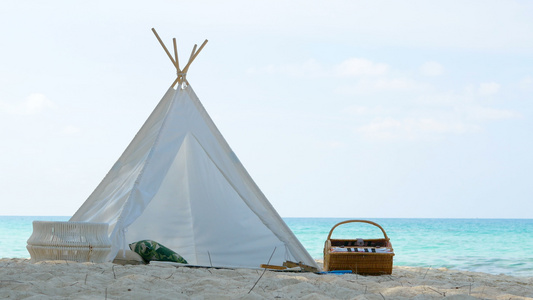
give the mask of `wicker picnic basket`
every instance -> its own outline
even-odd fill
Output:
[[[330,231],[324,246],[324,271],[343,270],[350,270],[354,273],[365,275],[375,275],[392,274],[393,260],[394,253],[389,239],[384,229],[379,225],[371,221],[361,220],[348,220],[336,224]],[[384,238],[376,239],[330,239],[334,229],[340,225],[355,222],[366,223],[379,227],[383,233]]]

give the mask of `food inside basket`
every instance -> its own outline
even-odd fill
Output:
[[[331,239],[330,252],[335,253],[341,252],[356,253],[393,253],[393,250],[390,244],[390,242],[384,239],[371,239],[367,240],[359,239]]]
[[[390,248],[384,247],[365,247],[361,248],[357,247],[346,247],[342,246],[344,247],[331,247],[330,251],[333,253],[339,252],[358,253],[391,253],[394,251]]]

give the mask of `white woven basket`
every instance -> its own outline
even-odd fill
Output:
[[[104,223],[76,222],[62,222],[40,221],[33,221],[33,232],[27,242],[27,248],[31,256],[33,262],[48,260],[66,260],[82,262],[104,262],[111,250],[111,242],[108,236],[108,224]]]

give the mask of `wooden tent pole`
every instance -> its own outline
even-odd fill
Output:
[[[197,48],[197,44],[195,44],[192,50],[191,54],[189,58],[190,61],[193,57]]]
[[[195,59],[198,55],[200,52],[204,47],[208,41],[207,38],[202,44],[198,50],[195,54],[193,59]]]
[[[175,58],[176,66],[178,72],[182,72],[181,71],[179,67],[179,62],[177,48],[176,38],[173,38],[174,54]]]
[[[174,81],[170,87],[173,88],[176,84],[177,82],[178,84],[179,78],[178,76]]]
[[[183,70],[180,70],[178,55],[176,39],[173,37],[174,58],[167,48],[159,36],[154,28],[151,29],[167,55],[175,67],[177,71],[178,75],[174,81],[171,86],[173,88],[177,83],[181,83],[185,82],[188,86],[188,81],[184,78],[191,64],[201,51],[208,41],[207,38],[203,43],[197,51],[197,45],[195,44],[192,51],[188,62]]]
[[[208,41],[207,38],[196,52],[193,51],[194,54],[192,54],[190,59],[189,60],[189,61],[183,70],[184,74],[185,73],[187,72],[189,67],[191,64],[201,51]],[[196,44],[194,48],[193,50],[195,50],[196,46]]]
[[[163,48],[175,67],[179,70],[179,69],[176,64],[176,63],[172,57],[172,56],[162,41],[154,28],[152,28],[152,30],[158,40]]]

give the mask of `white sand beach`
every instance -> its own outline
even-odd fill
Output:
[[[6,299],[279,299],[435,299],[533,299],[533,277],[517,277],[440,269],[405,267],[395,267],[391,276],[330,275],[322,275],[311,273],[291,273],[244,269],[191,268],[162,265],[120,265],[109,263],[96,264],[61,261],[49,261],[33,263],[26,259],[5,259],[0,259],[0,298]]]

